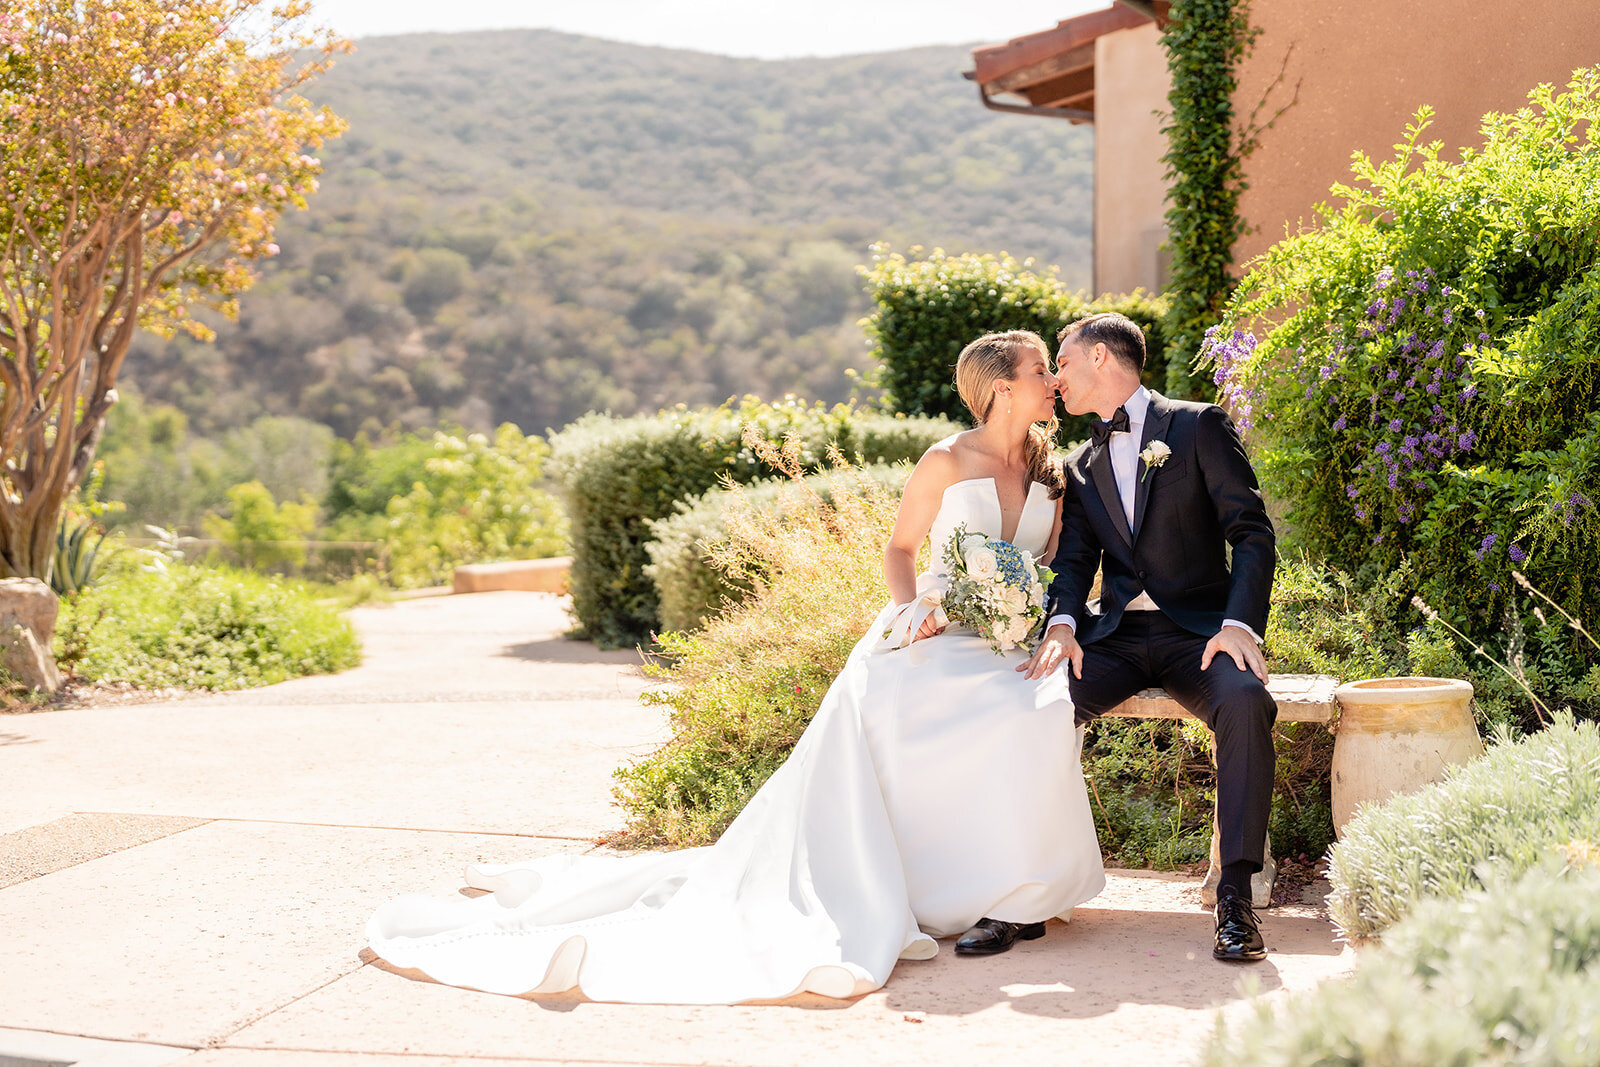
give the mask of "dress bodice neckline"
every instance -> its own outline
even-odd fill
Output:
[[[939,510],[929,532],[935,556],[934,569],[942,569],[937,562],[943,546],[956,526],[965,524],[968,530],[1007,540],[1037,557],[1045,551],[1053,524],[1047,507],[1042,510],[1034,508],[1035,500],[1047,499],[1048,485],[1032,479],[1011,538],[1005,538],[997,482],[993,475],[957,480],[944,489]],[[978,497],[951,497],[955,489],[987,484],[991,492]]]

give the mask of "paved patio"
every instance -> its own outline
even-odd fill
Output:
[[[705,1007],[607,1005],[572,997],[529,1000],[458,990],[395,973],[364,951],[362,929],[374,906],[397,892],[457,893],[463,864],[590,849],[595,836],[621,823],[610,801],[610,771],[666,738],[664,714],[639,703],[638,657],[565,640],[565,601],[544,593],[497,592],[414,600],[354,611],[368,654],[360,669],[257,690],[150,704],[0,715],[0,1064],[155,1065],[558,1063],[588,1064],[1015,1063],[1178,1064],[1189,1061],[1218,1016],[1249,1010],[1239,984],[1247,976],[1265,996],[1285,996],[1351,968],[1316,902],[1266,913],[1269,960],[1249,969],[1212,962],[1197,878],[1114,871],[1107,891],[1045,937],[999,957],[902,963],[886,989],[849,1003],[802,996],[776,1005]]]

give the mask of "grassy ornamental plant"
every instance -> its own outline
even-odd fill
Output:
[[[1249,432],[1265,487],[1288,508],[1290,541],[1365,581],[1393,572],[1409,560],[1414,590],[1471,639],[1502,648],[1506,629],[1536,691],[1587,714],[1600,711],[1600,664],[1591,648],[1557,620],[1541,620],[1510,579],[1514,567],[1580,619],[1600,611],[1600,272],[1600,149],[1591,132],[1600,112],[1600,68],[1577,72],[1565,93],[1538,87],[1520,112],[1485,116],[1482,148],[1464,148],[1458,164],[1441,159],[1441,144],[1422,140],[1432,111],[1424,107],[1392,160],[1377,164],[1357,154],[1354,184],[1334,188],[1344,205],[1324,208],[1316,228],[1277,244],[1256,263],[1205,346],[1237,422]]]
[[[1363,953],[1353,978],[1331,981],[1287,1000],[1262,998],[1248,1017],[1219,1025],[1199,1061],[1207,1067],[1247,1063],[1257,1067],[1384,1065],[1390,1067],[1475,1067],[1480,1064],[1591,1067],[1600,1058],[1600,861],[1589,839],[1551,847],[1539,865],[1516,879],[1499,877],[1465,895],[1422,902],[1413,915],[1389,931],[1381,948]]]
[[[1552,846],[1575,840],[1600,842],[1600,726],[1562,716],[1550,727],[1513,742],[1503,734],[1482,758],[1453,770],[1443,781],[1360,811],[1331,852],[1329,909],[1331,916],[1348,937],[1363,938],[1381,934],[1430,897],[1457,897],[1482,885],[1494,872],[1519,872],[1533,866]]]
[[[841,405],[831,407],[790,399],[772,405],[750,399],[715,409],[680,408],[628,419],[590,414],[552,437],[551,475],[562,487],[570,519],[574,561],[571,576],[573,611],[584,635],[607,647],[648,643],[660,625],[657,592],[644,570],[650,562],[647,546],[653,537],[651,522],[673,514],[679,502],[693,499],[727,481],[743,484],[771,475],[771,470],[740,437],[751,426],[762,441],[774,442],[793,437],[799,442],[795,462],[813,472],[824,465],[829,446],[872,463],[915,460],[933,443],[958,430],[956,425],[937,418],[907,418]]]
[[[850,652],[886,601],[880,562],[898,509],[898,495],[859,471],[856,492],[836,492],[827,504],[806,481],[802,445],[792,437],[780,457],[755,435],[748,447],[779,464],[792,481],[773,503],[757,506],[736,486],[731,492],[725,514],[726,534],[714,557],[721,569],[752,586],[752,596],[710,620],[700,632],[662,634],[663,663],[651,670],[668,684],[645,695],[647,701],[671,709],[673,736],[660,750],[617,772],[616,796],[627,814],[627,827],[613,842],[630,846],[686,846],[712,843],[788,756]]]
[[[758,511],[788,512],[794,508],[794,487],[789,481],[765,481],[746,486],[714,489],[691,501],[680,502],[677,514],[652,522],[652,540],[645,546],[652,562],[644,569],[657,588],[661,628],[667,632],[696,630],[731,603],[750,595],[751,582],[734,578],[714,563],[728,536],[727,511],[734,503]],[[857,493],[867,482],[898,496],[910,472],[909,464],[875,464],[858,470],[828,471],[804,478],[819,507],[831,505],[835,493]]]

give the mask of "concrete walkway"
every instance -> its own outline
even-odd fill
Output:
[[[1245,975],[1268,997],[1310,987],[1351,967],[1315,903],[1268,913],[1269,960],[1245,969],[1208,959],[1209,917],[1198,908],[1198,880],[1118,871],[1106,893],[1048,934],[1001,957],[902,963],[887,988],[849,1004],[802,996],[775,1006],[693,1007],[607,1005],[570,997],[534,1001],[458,990],[393,973],[363,950],[362,928],[374,906],[397,892],[455,893],[464,863],[584,850],[621,819],[610,803],[610,771],[666,738],[664,715],[641,705],[637,657],[564,640],[564,601],[545,594],[501,592],[416,600],[353,612],[368,648],[364,666],[345,674],[165,703],[0,715],[0,1064],[257,1066],[287,1064],[445,1065],[472,1062],[621,1064],[972,1063],[1187,1063],[1218,1015],[1250,1010],[1237,986]]]

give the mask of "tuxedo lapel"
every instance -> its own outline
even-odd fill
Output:
[[[1108,512],[1119,535],[1131,549],[1133,541],[1132,532],[1128,525],[1125,512],[1116,488],[1115,477],[1110,460],[1109,448],[1105,445],[1092,446],[1088,458],[1088,466],[1102,503]]]
[[[1155,440],[1165,440],[1174,411],[1163,396],[1152,391],[1143,427],[1140,445],[1141,451]],[[1146,468],[1142,460],[1138,463],[1138,473],[1135,483],[1135,494],[1133,534],[1134,538],[1142,528],[1151,485],[1153,481],[1153,472]]]

